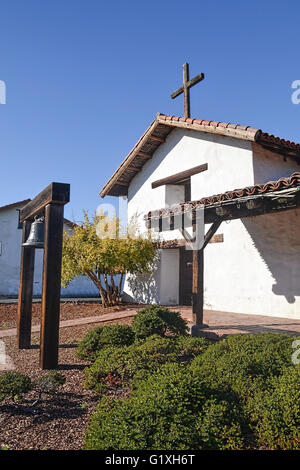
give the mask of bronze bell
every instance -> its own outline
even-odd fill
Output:
[[[36,217],[30,228],[30,233],[27,240],[23,245],[24,246],[38,248],[44,248],[44,217]]]

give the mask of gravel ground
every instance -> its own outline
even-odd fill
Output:
[[[66,378],[66,382],[55,396],[43,396],[42,401],[33,406],[32,405],[37,396],[35,391],[25,396],[27,401],[20,403],[17,407],[13,407],[9,401],[0,402],[0,446],[5,446],[12,450],[23,450],[27,449],[40,450],[46,449],[51,450],[80,450],[83,446],[83,436],[91,414],[95,408],[99,398],[95,393],[84,389],[82,385],[84,378],[84,369],[87,364],[76,357],[75,353],[77,344],[86,332],[98,325],[96,324],[83,326],[64,328],[60,329],[59,370]],[[39,370],[39,335],[32,336],[32,348],[27,350],[18,350],[16,346],[16,337],[5,338],[6,350],[13,362],[17,371],[28,374],[33,380],[48,372]],[[101,323],[101,325],[117,323],[122,324],[131,324],[132,318],[117,321]],[[77,306],[82,314],[82,304]],[[90,308],[87,316],[91,316]]]
[[[80,303],[61,302],[60,315],[60,320],[68,320],[78,318],[95,316],[126,309],[129,306],[125,304],[120,306],[105,308],[99,303],[86,303],[78,302]],[[0,304],[0,329],[15,328],[17,325],[17,304]],[[36,325],[40,323],[41,309],[41,303],[34,303],[32,306],[32,325]]]

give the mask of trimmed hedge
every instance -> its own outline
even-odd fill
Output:
[[[265,389],[267,383],[266,379],[273,376],[279,376],[285,368],[291,365],[292,344],[293,338],[287,335],[264,333],[266,334],[248,335],[238,335],[230,336],[225,340],[220,341],[212,345],[201,355],[195,358],[191,364],[191,370],[195,376],[200,376],[213,389],[232,391],[245,401],[254,393],[256,389]]]
[[[0,377],[0,401],[6,398],[10,398],[14,400],[21,399],[23,396],[25,394],[32,390],[34,386],[30,378],[26,375],[13,371],[3,373]]]
[[[97,358],[93,364],[85,370],[86,379],[84,383],[86,388],[92,388],[99,393],[105,392],[107,386],[119,387],[136,386],[138,382],[146,377],[150,373],[152,373],[163,364],[170,362],[189,362],[195,355],[200,354],[208,348],[209,342],[203,338],[193,338],[189,336],[183,336],[172,338],[163,338],[158,335],[153,335],[145,340],[136,342],[128,347],[107,347],[98,353]]]
[[[103,396],[86,432],[86,449],[157,449],[165,450],[206,449],[236,449],[259,448],[300,450],[300,366],[292,364],[293,338],[287,335],[266,333],[268,334],[232,336],[209,346],[207,340],[183,336],[164,338],[156,335],[127,347],[104,349],[96,361],[87,371],[87,381],[91,387],[102,390],[111,383],[120,387],[131,386],[132,390],[128,398],[118,400]]]
[[[105,397],[101,400],[96,411],[93,415],[86,434],[85,447],[89,450],[129,450],[143,449],[168,450],[211,449],[240,449],[244,447],[245,443],[241,424],[244,420],[242,413],[238,406],[224,400],[213,394],[199,378],[193,378],[187,368],[178,364],[166,364],[154,375],[147,378],[131,395],[128,399],[116,400]]]
[[[112,347],[103,349],[98,355],[96,360],[89,368],[85,369],[86,379],[84,383],[86,388],[92,388],[98,392],[103,392],[106,386],[116,386],[120,387],[128,385],[132,379],[144,378],[150,372],[152,372],[162,364],[175,361],[177,357],[177,347],[175,342],[157,335],[153,335],[143,342],[137,343],[130,346],[117,348]]]
[[[139,311],[139,313],[134,318],[132,327],[136,337],[142,339],[155,334],[162,336],[171,335],[185,335],[187,332],[187,326],[185,320],[181,317],[180,313],[171,311],[167,308],[156,305],[151,305]]]
[[[104,347],[111,346],[119,347],[122,346],[127,346],[133,343],[135,339],[134,333],[131,327],[126,325],[117,325],[104,326],[100,326],[88,332],[79,344],[77,350],[77,354],[80,359],[87,360],[93,362],[96,358],[98,354]]]
[[[273,449],[294,450],[300,450],[300,365],[285,368],[279,377],[275,376],[269,378],[264,389],[257,390],[253,398],[250,399],[248,405],[254,430],[257,435],[258,443],[262,445]]]

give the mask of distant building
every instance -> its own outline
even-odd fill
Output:
[[[19,224],[19,210],[31,200],[29,199],[0,207],[0,296],[18,296],[21,246],[22,232],[22,228]],[[65,290],[65,288],[61,288],[61,295],[65,297],[90,296],[92,297],[99,296],[99,291],[89,278],[83,276],[74,279]],[[35,258],[34,285],[33,296],[40,296],[42,291],[42,279],[43,249],[36,249]],[[64,218],[64,229],[70,233],[72,231],[73,223]]]

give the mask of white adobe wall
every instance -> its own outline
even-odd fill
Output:
[[[0,211],[0,240],[2,247],[2,252],[0,256],[0,296],[14,296],[18,295],[19,280],[20,258],[22,230],[17,229],[18,219],[18,213],[15,207],[11,209]],[[66,289],[62,288],[61,293],[62,296],[97,296],[99,292],[90,279],[83,277],[78,277],[72,281]],[[34,295],[41,295],[42,287],[42,276],[43,250],[36,249],[35,254],[34,292]]]
[[[0,241],[1,245],[0,268],[0,295],[15,295],[18,291],[19,265],[16,261],[20,256],[21,236],[21,230],[17,230],[18,218],[18,213],[15,208],[11,209],[0,211]]]
[[[299,232],[299,209],[277,214],[247,218],[222,224],[217,233],[224,233],[224,243],[209,244],[205,250],[205,308],[224,311],[269,315],[300,319],[300,243],[297,236]],[[151,188],[151,182],[204,163],[208,163],[208,170],[191,178],[191,190],[192,200],[230,190],[289,176],[294,171],[298,171],[299,167],[289,159],[285,163],[282,157],[269,151],[263,150],[256,144],[227,137],[179,129],[175,129],[131,182],[128,197],[128,217],[138,216],[140,232],[146,232],[143,217],[148,211],[168,206],[172,198],[164,186],[155,189]],[[133,282],[126,281],[124,290],[135,300],[168,303],[178,303],[178,279],[175,273],[179,273],[179,250],[161,250],[161,269],[157,268],[157,272],[147,296],[143,295],[143,289],[132,291]],[[181,238],[180,232],[176,231],[163,233],[164,239]],[[174,191],[174,203],[177,203],[178,195]]]

